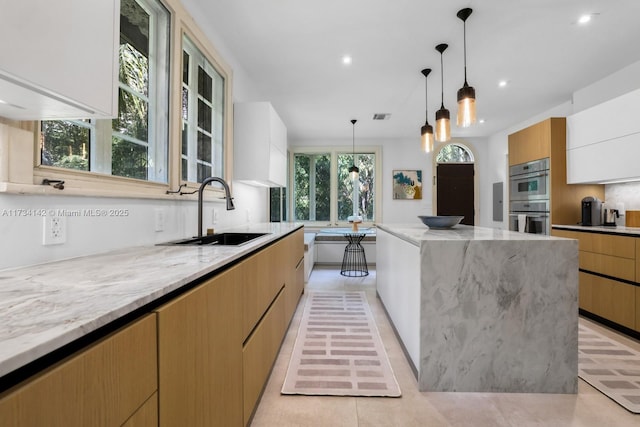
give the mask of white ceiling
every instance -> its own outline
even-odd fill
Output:
[[[356,138],[417,138],[425,118],[425,80],[420,71],[424,68],[433,68],[429,80],[429,121],[433,126],[435,112],[440,106],[441,86],[440,57],[434,46],[446,42],[450,46],[444,54],[444,104],[451,112],[453,137],[488,136],[570,100],[572,93],[640,59],[640,0],[439,0],[192,0],[205,15],[197,21],[210,23],[243,68],[251,77],[265,98],[272,103],[286,124],[291,139],[351,138],[351,118],[357,119]],[[469,6],[474,11],[467,21],[467,75],[469,84],[476,89],[478,116],[487,121],[464,130],[455,127],[456,93],[463,83],[463,22],[456,17],[456,11]],[[594,14],[588,25],[579,25],[576,20],[584,13]],[[384,121],[372,121],[373,113],[391,113],[391,119]],[[340,60],[345,53],[353,56],[353,64],[347,68]],[[498,82],[503,79],[509,82],[507,88],[498,88]]]

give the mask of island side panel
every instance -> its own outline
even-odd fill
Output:
[[[420,252],[419,247],[382,230],[378,228],[377,235],[376,284],[378,295],[399,337],[415,373],[419,364],[420,338]]]
[[[419,387],[421,391],[565,393],[577,393],[578,301],[578,253],[577,242],[570,240],[487,240],[434,241],[421,242],[421,355],[419,371]]]

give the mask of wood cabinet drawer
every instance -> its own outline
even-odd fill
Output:
[[[608,255],[604,255],[596,253],[583,251],[579,251],[579,264],[580,268],[589,271],[631,281],[635,281],[635,273],[636,263],[634,259],[622,258]]]
[[[47,426],[51,427],[120,426],[157,390],[157,362],[156,317],[153,313],[118,331],[13,389],[0,398],[0,426]]]
[[[594,233],[580,233],[582,234],[579,238],[580,243],[579,248],[580,250],[602,254],[626,258],[635,259],[636,255],[636,251],[635,247],[636,243],[636,238],[626,236],[610,235]]]
[[[579,250],[601,254],[610,255],[625,258],[636,259],[636,246],[640,249],[640,239],[635,237],[602,234],[587,232],[583,232],[564,230],[553,230],[552,235],[554,236],[575,239],[579,240]]]
[[[159,425],[168,427],[179,426],[236,426],[242,423],[242,375],[241,292],[239,267],[236,266],[214,277],[157,309],[158,327]]]
[[[275,245],[257,253],[241,263],[242,281],[242,331],[243,341],[248,336],[265,312],[283,285],[272,276],[272,271],[277,269],[273,265],[274,251],[278,251]]]
[[[586,273],[580,271],[580,308],[624,326],[633,329],[636,327],[636,295],[638,288],[635,286],[623,283]]]
[[[285,319],[285,292],[281,292],[245,344],[243,350],[243,385],[244,407],[244,425],[248,424],[254,409],[265,385],[278,352],[285,332],[287,323]]]

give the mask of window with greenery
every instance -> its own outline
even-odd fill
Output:
[[[345,222],[353,215],[362,216],[365,222],[375,222],[375,197],[376,153],[355,153],[355,164],[360,170],[359,180],[354,185],[349,176],[348,169],[354,162],[354,154],[334,151],[324,153],[307,153],[299,152],[294,154],[293,205],[293,220],[314,222],[333,223]]]
[[[286,188],[278,187],[270,187],[269,190],[269,208],[270,222],[287,222],[287,193]]]
[[[338,206],[338,221],[347,221],[349,216],[361,216],[364,222],[373,222],[374,218],[375,194],[375,155],[370,153],[369,154],[355,153],[355,163],[353,159],[353,154],[338,154],[338,198],[337,202]],[[359,169],[359,179],[356,186],[350,178],[348,170],[354,163]]]
[[[168,119],[170,14],[158,0],[121,0],[120,22],[118,117],[112,120],[41,121],[41,165],[95,172],[158,182],[168,182]]]
[[[473,156],[469,149],[459,144],[452,143],[445,146],[441,149],[436,157],[436,162],[439,163],[457,162],[461,163],[474,162]]]
[[[188,37],[183,36],[182,98],[182,134],[181,167],[183,181],[200,182],[210,176],[222,177],[224,170],[223,143],[224,101],[225,80]]]

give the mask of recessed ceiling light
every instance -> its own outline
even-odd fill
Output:
[[[352,62],[352,57],[349,55],[344,55],[342,58],[342,63],[345,65],[350,65]]]
[[[481,124],[484,124],[485,123],[485,119],[479,119],[479,121],[477,121]]]
[[[578,23],[581,24],[585,24],[591,21],[592,17],[592,15],[590,14],[585,14],[581,16],[580,16],[578,20]]]
[[[506,80],[501,80],[500,82],[499,80],[498,86],[501,87],[506,87],[508,83]]]

